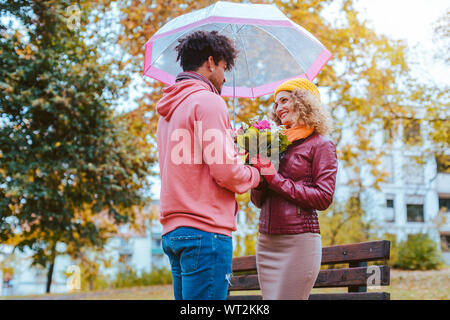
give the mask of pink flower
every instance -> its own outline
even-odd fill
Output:
[[[252,124],[256,129],[261,130],[266,129],[270,129],[270,125],[269,121],[265,120],[263,120]]]

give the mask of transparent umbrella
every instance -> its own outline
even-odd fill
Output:
[[[312,81],[331,57],[332,55],[317,39],[306,30],[289,19],[274,5],[262,4],[247,4],[220,1],[205,8],[182,15],[170,21],[154,34],[145,46],[144,75],[148,76],[169,85],[175,83],[176,75],[183,71],[176,61],[177,54],[175,48],[178,44],[178,39],[192,32],[199,30],[211,31],[215,30],[231,39],[239,52],[234,68],[225,74],[226,82],[222,90],[222,96],[233,97],[233,112],[235,116],[235,97],[255,98],[264,95],[273,93],[276,87],[286,80],[299,77],[303,77]]]

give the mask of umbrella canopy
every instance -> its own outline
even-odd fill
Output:
[[[273,93],[276,87],[286,80],[299,77],[303,77],[312,81],[331,57],[331,53],[312,35],[303,28],[290,20],[275,5],[259,4],[246,4],[220,1],[205,8],[182,15],[170,21],[154,34],[145,46],[144,75],[151,77],[169,85],[174,83],[177,74],[183,71],[180,64],[176,62],[177,55],[175,48],[178,44],[178,39],[192,32],[200,30],[209,31],[215,30],[231,39],[239,53],[233,70],[225,73],[226,82],[222,90],[222,96],[254,98],[267,94]]]

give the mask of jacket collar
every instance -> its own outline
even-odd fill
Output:
[[[287,148],[287,149],[280,154],[280,160],[284,158],[284,157],[288,151],[296,146],[297,146],[308,140],[313,137],[317,135],[317,133],[313,133],[305,138],[299,139],[291,143]]]

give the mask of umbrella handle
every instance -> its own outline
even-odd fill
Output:
[[[232,70],[233,80],[233,129],[235,129],[236,113],[236,109],[235,111],[236,105],[236,98],[235,94],[236,80],[235,68],[234,66]],[[235,26],[233,25],[231,25],[232,31],[233,43],[236,43],[236,35]]]
[[[235,129],[236,114],[235,109],[236,105],[235,88],[235,69],[234,67],[232,72],[233,74],[233,129]]]

